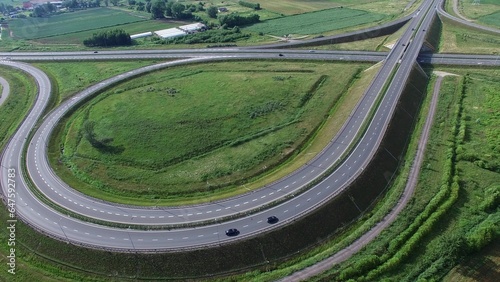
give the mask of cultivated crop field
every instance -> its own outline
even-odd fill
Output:
[[[317,34],[329,31],[343,29],[368,23],[372,23],[384,19],[386,16],[382,14],[371,13],[366,11],[346,8],[334,8],[336,9],[331,9],[314,12],[270,20],[250,26],[247,29],[251,31],[280,36],[287,34],[299,34],[303,35],[310,34]]]
[[[155,20],[146,20],[144,21],[131,23],[127,23],[116,26],[99,29],[99,31],[103,31],[107,29],[114,29],[118,28],[123,30],[131,35],[140,33],[144,32],[153,31],[170,28],[180,25],[179,24],[173,23],[162,22]],[[87,31],[74,32],[62,35],[58,35],[44,38],[37,39],[36,41],[44,44],[82,44],[83,39],[91,37],[97,30],[85,30]]]
[[[380,13],[389,14],[398,12],[405,6],[407,1],[377,0],[310,0],[306,1],[302,0],[289,0],[271,1],[249,0],[249,2],[259,3],[263,9],[265,9],[286,15],[292,15],[334,8],[342,6],[357,9],[368,10],[366,11],[378,12],[374,10],[380,10]]]
[[[65,168],[70,167],[73,175],[78,175],[78,179],[68,179],[70,183],[78,180],[87,184],[74,186],[109,191],[115,195],[151,198],[163,198],[183,196],[194,193],[206,193],[218,188],[234,184],[261,173],[281,162],[294,153],[319,125],[359,69],[358,65],[312,63],[289,63],[249,62],[244,64],[225,63],[191,66],[151,74],[123,84],[99,96],[72,116],[66,126],[66,133],[60,138],[65,151],[61,158],[65,165],[54,165],[66,177]],[[96,139],[105,140],[106,146],[95,148],[85,136],[91,121]]]
[[[17,19],[10,22],[9,26],[12,31],[15,38],[28,39],[34,39],[54,36],[89,30],[95,30],[107,27],[122,25],[122,24],[145,21],[145,19],[133,16],[123,11],[105,8],[96,8],[86,10],[62,14],[46,18],[35,18]]]

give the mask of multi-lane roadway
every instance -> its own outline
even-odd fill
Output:
[[[143,51],[56,53],[0,53],[1,63],[29,72],[35,77],[40,90],[37,100],[32,110],[10,142],[2,156],[2,175],[6,175],[9,169],[16,170],[16,203],[18,216],[40,231],[63,240],[79,244],[122,251],[133,250],[149,251],[194,248],[210,245],[216,245],[239,238],[257,235],[286,223],[322,204],[347,186],[366,165],[384,133],[405,82],[422,46],[426,30],[434,17],[437,0],[427,0],[411,20],[408,28],[390,53],[364,52],[269,50],[212,49],[164,51]],[[269,58],[278,58],[278,54],[283,54],[279,58],[296,59],[384,61],[381,69],[340,132],[316,158],[292,174],[277,182],[250,193],[214,203],[178,208],[155,208],[145,209],[111,204],[87,197],[71,189],[53,173],[46,159],[46,148],[50,133],[65,112],[89,96],[110,85],[152,70],[181,64],[213,60]],[[176,58],[188,58],[133,70],[99,83],[69,99],[43,118],[32,137],[28,135],[43,112],[51,91],[49,79],[39,70],[17,60],[65,60],[140,58]],[[26,158],[27,173],[34,184],[50,201],[66,210],[97,220],[128,225],[165,225],[181,227],[187,224],[204,223],[203,226],[152,231],[116,228],[86,222],[55,210],[41,201],[31,192],[21,174],[23,158]],[[386,83],[390,85],[365,133],[351,152],[335,171],[314,187],[302,193],[296,194],[304,186],[321,176],[342,158],[356,138]],[[226,237],[224,231],[230,228],[238,228],[241,233],[236,237]],[[279,216],[279,224],[269,225],[265,219],[272,215]],[[434,57],[422,56],[419,60],[432,62]],[[478,63],[477,59],[453,58],[453,60],[471,60],[472,64]],[[6,178],[2,177],[1,182],[5,196]],[[483,57],[484,63],[493,61],[493,57]],[[27,143],[27,153],[23,156],[23,148]],[[262,205],[269,207],[261,212]],[[387,81],[393,74],[394,80]],[[225,221],[229,217],[237,219]]]

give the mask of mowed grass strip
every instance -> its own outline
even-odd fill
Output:
[[[320,124],[353,76],[357,73],[359,66],[355,65],[312,63],[288,63],[248,62],[244,64],[223,63],[176,68],[148,75],[121,85],[103,94],[76,112],[66,125],[65,134],[59,137],[63,145],[64,155],[60,157],[64,164],[55,164],[57,172],[76,188],[88,189],[90,194],[107,194],[111,199],[117,196],[141,198],[145,200],[174,199],[189,197],[208,197],[221,190],[238,188],[238,184],[275,166],[292,155]],[[95,134],[97,139],[110,141],[106,151],[93,148],[85,137],[85,127],[89,121],[95,123]]]
[[[387,16],[382,14],[372,13],[366,11],[346,8],[334,8],[320,11],[274,19],[253,25],[247,28],[250,31],[281,36],[285,34],[317,34],[329,31],[338,30],[381,20]]]
[[[145,21],[145,19],[130,15],[123,11],[106,8],[96,8],[86,10],[56,15],[46,18],[35,18],[17,19],[10,22],[9,26],[13,33],[14,37],[25,39],[34,39],[60,35],[88,30],[94,30],[129,23]]]

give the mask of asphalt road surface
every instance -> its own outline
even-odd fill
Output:
[[[46,160],[46,143],[53,128],[63,114],[88,96],[111,84],[128,79],[144,72],[185,63],[246,58],[276,58],[276,51],[243,52],[239,50],[216,54],[203,51],[193,51],[189,58],[150,66],[125,73],[99,83],[67,100],[44,118],[32,137],[28,140],[28,134],[45,107],[51,90],[50,81],[41,71],[29,65],[15,61],[13,54],[0,54],[4,59],[1,63],[32,73],[41,89],[34,107],[2,155],[2,176],[7,175],[9,170],[15,170],[17,215],[36,229],[57,238],[92,247],[105,248],[121,251],[137,250],[141,251],[174,250],[218,245],[226,242],[260,234],[288,223],[326,202],[348,186],[369,161],[378,145],[393,112],[399,96],[422,45],[425,33],[435,13],[436,1],[427,0],[413,17],[406,32],[387,56],[380,71],[340,132],[316,158],[286,178],[251,193],[213,203],[179,208],[158,208],[146,209],[111,204],[87,197],[68,187],[53,173]],[[183,225],[195,223],[211,223],[207,226],[167,230],[139,230],[115,228],[89,223],[58,212],[40,201],[30,190],[21,175],[22,147],[29,141],[28,152],[26,156],[27,172],[41,193],[60,206],[89,218],[132,225]],[[391,75],[395,78],[390,82],[388,90],[361,140],[342,164],[319,184],[303,193],[296,195],[296,191],[320,176],[346,154],[348,147],[356,138],[367,116]],[[304,58],[324,59],[328,56],[343,56],[346,60],[355,55],[346,53],[311,52],[283,50],[284,57],[297,59]],[[239,228],[240,236],[228,237],[223,232],[230,228]],[[277,224],[269,225],[265,219],[273,214],[281,220]],[[101,58],[100,53],[80,55],[89,58]],[[2,177],[1,184],[6,196],[7,179]],[[255,211],[271,204],[273,206],[260,212]],[[118,54],[114,56],[140,56],[136,54]],[[275,204],[285,197],[291,198],[285,202]],[[67,57],[75,59],[77,55],[70,53]],[[229,217],[238,219],[227,221],[221,221]],[[49,57],[62,55],[48,53]]]

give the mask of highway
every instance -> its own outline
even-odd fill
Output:
[[[359,51],[301,50],[281,49],[274,49],[258,50],[241,48],[227,49],[211,49],[188,49],[166,50],[145,50],[123,51],[99,51],[98,53],[88,52],[9,52],[11,53],[0,52],[0,61],[20,61],[27,62],[50,61],[121,60],[152,59],[174,59],[214,57],[224,57],[230,59],[262,59],[303,60],[351,61],[362,62],[379,62],[385,60],[389,52]],[[463,54],[447,54],[421,53],[418,58],[419,63],[439,65],[478,65],[499,66],[500,62],[497,55]],[[282,58],[278,54],[283,54]]]
[[[358,52],[348,52],[273,50],[266,51],[218,50],[213,49],[168,51],[164,54],[143,52],[143,54],[108,52],[73,54],[48,53],[43,55],[4,53],[0,54],[4,59],[0,63],[24,70],[34,76],[40,89],[35,106],[12,139],[2,155],[2,175],[6,175],[9,169],[15,169],[17,215],[36,229],[48,235],[77,244],[119,251],[130,251],[134,250],[146,252],[187,249],[214,246],[246,237],[258,235],[287,223],[319,206],[333,197],[350,184],[370,159],[380,141],[410,71],[416,60],[424,39],[425,33],[435,13],[436,0],[424,2],[420,12],[411,21],[407,30],[389,54]],[[286,178],[251,193],[213,203],[179,208],[169,208],[165,207],[145,209],[111,204],[87,197],[71,189],[54,174],[46,161],[46,142],[54,126],[70,108],[107,86],[155,69],[167,68],[175,65],[217,60],[268,58],[278,59],[277,52],[282,52],[287,59],[322,59],[338,56],[337,59],[350,60],[359,55],[361,60],[386,58],[380,71],[340,132],[316,158]],[[148,58],[143,56],[161,56],[190,57],[188,58],[154,65],[131,71],[101,82],[67,100],[44,117],[30,140],[28,134],[45,107],[51,91],[49,79],[41,71],[32,66],[17,61],[42,56],[46,59],[69,59],[130,58]],[[167,230],[140,230],[115,228],[89,223],[59,212],[36,199],[21,176],[22,148],[28,142],[26,161],[29,176],[41,192],[53,202],[70,211],[98,220],[133,225],[165,225],[183,227],[189,223],[212,223],[205,226]],[[394,79],[361,140],[342,164],[319,184],[296,196],[297,191],[321,175],[341,158],[358,134],[376,100],[390,75],[394,73]],[[226,237],[224,231],[230,228],[238,228],[242,233],[235,237]],[[277,224],[269,225],[265,219],[273,214],[281,218]],[[6,178],[2,176],[1,183],[6,195]],[[221,221],[228,217],[239,218],[229,221]],[[259,212],[262,207],[275,205]],[[289,200],[280,202],[286,195]],[[178,58],[174,57],[149,57],[154,58]]]
[[[189,49],[167,50],[146,50],[124,51],[99,51],[98,53],[90,52],[16,52],[9,53],[0,52],[0,60],[25,61],[48,61],[55,60],[59,61],[64,60],[72,61],[91,60],[116,60],[147,59],[172,59],[201,57],[214,56],[220,56],[232,58],[246,59],[262,59],[279,58],[280,53],[284,55],[282,59],[300,59],[323,60],[369,61],[374,62],[383,60],[387,56],[386,52],[346,51],[299,50],[282,49],[278,50],[259,50],[231,48],[232,49],[218,49],[208,48],[206,49]]]

